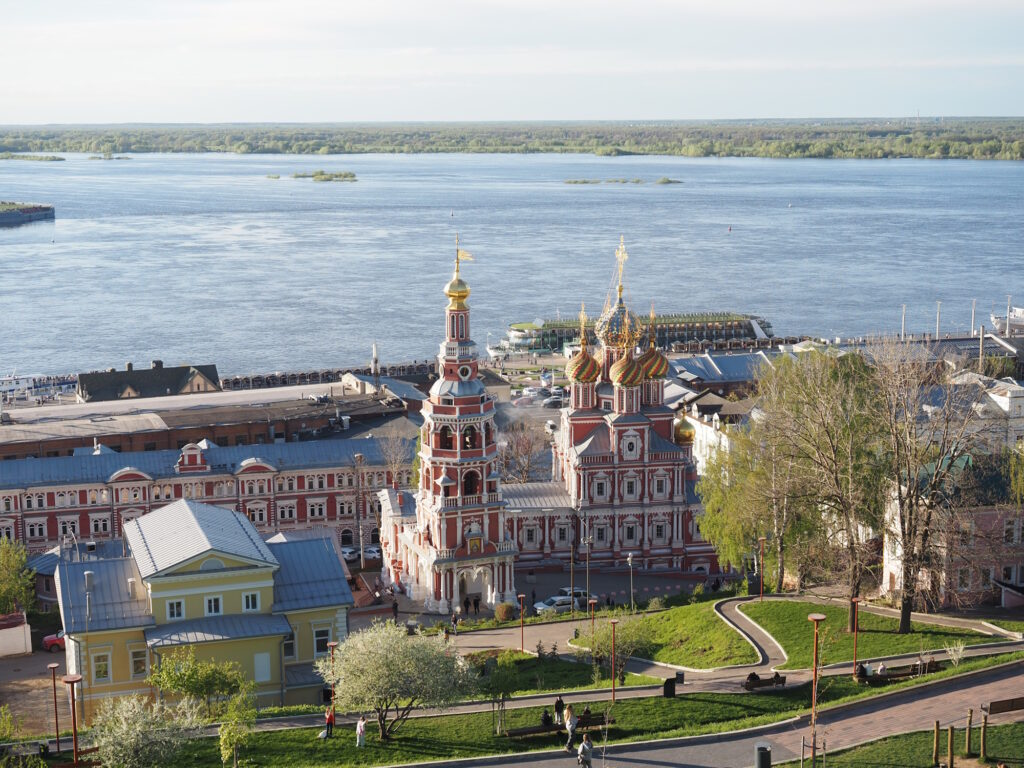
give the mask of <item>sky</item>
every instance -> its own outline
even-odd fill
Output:
[[[698,119],[1024,115],[1024,3],[1019,0],[584,0],[173,0],[48,0],[44,3],[3,2],[0,28],[0,124],[159,122],[281,122]]]

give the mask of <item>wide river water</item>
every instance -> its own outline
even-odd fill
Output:
[[[908,331],[934,331],[936,302],[942,300],[942,333],[968,330],[974,297],[980,324],[993,308],[1003,313],[1008,292],[1024,305],[1024,164],[1015,162],[704,159],[570,155],[376,155],[330,156],[151,155],[104,162],[70,154],[65,162],[0,161],[0,199],[54,203],[58,220],[0,230],[0,373],[52,373],[149,363],[217,363],[222,374],[366,364],[375,339],[385,362],[434,356],[443,330],[441,289],[451,274],[456,229],[475,260],[462,272],[472,288],[473,334],[479,344],[497,341],[509,322],[577,312],[582,300],[593,314],[600,310],[615,268],[614,251],[622,234],[630,254],[626,269],[627,298],[637,312],[721,310],[755,313],[770,319],[777,334],[854,335],[898,330],[902,303],[907,305]],[[356,183],[316,183],[290,174],[318,169],[356,172]],[[569,179],[601,179],[601,184],[566,184]],[[641,179],[644,183],[607,183],[609,179]],[[655,184],[663,176],[683,183]]]

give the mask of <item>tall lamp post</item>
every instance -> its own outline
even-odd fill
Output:
[[[811,748],[812,752],[811,763],[812,768],[816,767],[816,708],[818,676],[819,626],[820,622],[826,620],[826,615],[819,613],[810,613],[807,618],[814,624],[813,672],[812,693],[812,716],[811,720],[812,732],[812,741]]]
[[[584,517],[584,536],[582,541],[586,546],[586,590],[588,601],[590,597],[590,557],[592,541],[592,536],[589,527],[589,521]]]
[[[595,611],[596,605],[598,601],[591,597],[588,601],[590,608],[592,628],[592,636],[595,632]]]
[[[331,704],[332,720],[335,713],[335,692],[334,669],[334,655],[335,649],[338,645],[338,641],[331,641],[326,644],[330,651],[330,659],[332,671],[331,696]]]
[[[857,646],[859,627],[859,604],[861,601],[861,597],[854,597],[851,599],[854,609],[854,635],[853,658],[853,675],[856,680],[857,674],[857,668],[858,664],[857,659]]]
[[[573,528],[570,543],[570,593],[571,597],[570,608],[571,616],[574,616],[576,604],[574,576],[574,567],[576,552],[577,533],[576,528],[580,507],[580,502],[576,503],[576,515],[572,521]]]
[[[612,619],[610,623],[612,627],[612,647],[611,662],[612,684],[612,695],[611,699],[613,704],[615,702],[616,680],[616,626],[618,623],[618,619]]]
[[[521,652],[525,654],[524,625],[524,604],[525,594],[521,593],[517,595],[520,605],[520,617],[521,639]]]
[[[760,547],[759,577],[760,591],[759,601],[763,603],[764,585],[764,575],[763,571],[764,561],[764,546],[766,541],[766,537],[762,536],[758,538],[758,540]]]
[[[60,737],[58,711],[56,688],[56,670],[61,666],[57,663],[49,663],[48,668],[51,672],[53,693],[53,697],[55,724],[56,746],[56,752],[59,754],[61,750],[60,743]]]
[[[72,719],[73,743],[73,761],[76,766],[79,761],[77,723],[77,715],[75,699],[75,686],[83,680],[80,674],[64,675],[61,680],[69,687]]]
[[[635,612],[634,603],[633,572],[633,554],[631,551],[627,556],[627,564],[629,565],[630,573],[630,601],[631,613]]]

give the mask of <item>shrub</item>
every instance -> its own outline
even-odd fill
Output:
[[[495,619],[500,622],[509,621],[515,617],[516,608],[510,603],[499,603],[495,609]]]
[[[648,610],[655,611],[660,611],[665,609],[666,605],[664,599],[659,596],[651,598],[648,604]]]
[[[704,584],[700,583],[692,588],[691,596],[690,600],[691,604],[696,603],[703,599],[704,594],[705,590]]]

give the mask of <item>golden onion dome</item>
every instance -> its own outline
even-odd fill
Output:
[[[456,274],[449,283],[445,286],[445,293],[450,300],[449,308],[462,310],[468,308],[465,302],[470,294],[470,289],[467,283]]]
[[[581,383],[593,383],[599,378],[601,370],[601,366],[585,347],[574,354],[566,366],[566,375],[571,381]]]
[[[614,385],[625,387],[635,387],[640,385],[643,380],[643,372],[639,364],[631,355],[627,353],[613,364],[609,371],[609,377]]]
[[[693,444],[696,434],[696,430],[692,423],[683,415],[674,420],[674,439],[677,444]]]

